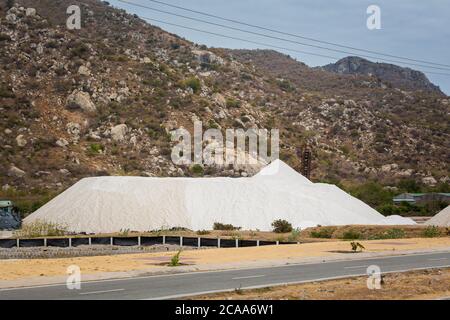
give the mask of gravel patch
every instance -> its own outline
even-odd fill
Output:
[[[0,249],[0,259],[25,259],[60,258],[74,257],[91,256],[116,255],[120,254],[141,253],[176,251],[180,249],[180,246],[172,245],[135,246],[127,247],[104,245],[93,245],[89,246],[81,246],[69,248],[46,247]],[[183,247],[183,250],[195,250],[195,247]]]

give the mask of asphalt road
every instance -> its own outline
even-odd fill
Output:
[[[110,280],[86,282],[82,283],[80,290],[68,290],[65,284],[0,290],[0,300],[13,299],[165,299],[178,298],[189,295],[218,291],[225,291],[240,288],[262,287],[271,285],[311,281],[332,278],[362,275],[366,275],[367,266],[378,265],[382,273],[387,272],[403,271],[426,268],[445,267],[450,267],[450,252],[442,253],[417,254],[331,262],[289,265],[276,267],[205,272],[199,272]]]

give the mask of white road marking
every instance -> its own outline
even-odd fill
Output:
[[[126,289],[113,289],[111,290],[97,291],[89,292],[85,292],[79,294],[81,295],[85,295],[96,294],[107,293],[112,292],[123,291]]]
[[[328,280],[345,279],[353,277],[367,276],[364,272],[363,274],[346,275],[342,276],[336,276],[321,278],[299,281],[280,282],[254,286],[242,287],[240,289],[244,290],[265,288],[277,286],[281,286],[297,284],[316,282],[326,281]],[[139,299],[142,300],[166,300],[183,298],[188,297],[192,297],[209,294],[215,293],[228,292],[232,292],[236,290],[236,288],[228,289],[222,289],[216,290],[195,292],[182,294],[173,295],[157,297]],[[441,266],[423,267],[408,269],[398,270],[383,272],[383,274],[402,273],[411,271],[422,270],[427,270],[441,268],[449,268],[450,265],[443,265]]]
[[[298,263],[287,264],[256,267],[248,267],[238,268],[238,270],[269,269],[288,267],[295,267],[319,264],[326,264],[356,260],[387,260],[395,258],[430,255],[441,253],[448,253],[448,251],[437,251],[417,253],[397,253],[393,255],[383,255],[371,257],[352,259],[334,259],[321,262],[317,261]],[[233,271],[233,269],[225,269],[223,270],[211,270],[205,271],[185,272],[166,274],[158,274],[146,276],[127,277],[85,281],[85,283],[100,283],[121,281],[140,280],[153,278],[170,277],[176,277],[203,274],[219,273],[224,272]],[[12,291],[32,289],[54,287],[65,287],[67,283],[54,283],[52,284],[48,284],[29,286],[16,287],[4,288],[0,288],[0,292],[7,291]],[[450,267],[450,265],[444,265],[446,266],[431,267],[431,268]],[[411,269],[414,270],[422,270],[428,268],[420,268],[418,269]]]
[[[447,258],[443,257],[445,258],[430,258],[427,260],[432,261],[436,261],[447,260]]]
[[[353,269],[362,268],[366,268],[370,266],[368,265],[361,265],[359,266],[347,266],[343,268],[346,269]]]
[[[256,275],[255,276],[251,276],[237,277],[231,279],[233,280],[245,279],[256,278],[265,277],[265,275]]]

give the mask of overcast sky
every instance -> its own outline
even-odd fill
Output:
[[[450,65],[450,1],[442,0],[379,0],[375,1],[359,0],[313,0],[309,1],[293,0],[228,0],[224,1],[214,0],[160,0],[164,2],[269,28],[344,45],[421,60]],[[121,3],[116,0],[108,0],[111,4],[143,17],[147,17],[200,29],[278,46],[321,54],[339,59],[350,54],[334,52],[276,40],[226,29]],[[197,43],[213,47],[242,48],[267,48],[263,46],[220,37],[157,22],[151,23]],[[229,23],[157,4],[147,0],[125,0],[159,9],[262,33],[270,34],[269,32]],[[432,82],[439,86],[446,94],[450,96],[450,66],[448,70],[428,69],[417,66],[408,66],[414,69],[424,71]],[[323,65],[337,60],[289,51],[277,50],[288,54],[310,66]],[[377,4],[381,10],[381,30],[369,30],[366,25],[366,21],[369,16],[366,12],[368,5]],[[317,45],[322,45],[291,37],[292,41],[306,42]],[[368,53],[355,52],[354,55],[373,55]],[[441,75],[426,73],[426,71],[449,74]],[[285,38],[289,37],[272,33],[271,35]],[[383,57],[387,59],[398,60],[394,58]],[[406,66],[406,64],[394,63]],[[335,49],[348,50],[340,48]]]

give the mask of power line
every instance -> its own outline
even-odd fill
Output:
[[[278,37],[265,34],[242,29],[225,25],[204,20],[175,13],[146,6],[127,1],[121,0],[117,0],[117,1],[138,7],[162,13],[195,21],[225,28],[237,31],[243,32],[276,40],[278,40],[296,44],[334,52],[348,54],[353,55],[356,53],[347,51],[336,49],[315,45],[305,43]],[[424,64],[409,63],[401,61],[382,58],[377,57],[368,55],[361,55],[359,56],[371,59],[376,59],[393,63],[410,65],[411,66],[426,68],[437,69],[446,71],[450,71],[450,69],[446,68],[423,65]]]
[[[209,31],[199,29],[181,25],[160,20],[141,16],[140,17],[145,20],[152,21],[169,25],[187,29],[195,31],[213,35],[225,38],[241,41],[250,43],[260,45],[267,47],[299,53],[318,56],[326,58],[337,59],[336,57],[324,55],[319,54],[300,50],[277,46],[259,42],[241,38],[221,34]]]
[[[450,65],[432,62],[430,61],[414,59],[406,57],[399,56],[371,50],[363,49],[355,47],[343,45],[318,39],[290,33],[277,30],[248,23],[237,20],[227,18],[212,14],[175,5],[155,0],[146,0],[156,3],[178,9],[202,15],[218,19],[225,21],[243,25],[263,30],[298,38],[307,40],[319,43],[331,45],[347,49],[375,54],[394,58],[411,61],[447,67],[450,67]]]
[[[218,36],[224,38],[241,41],[254,44],[263,46],[265,47],[288,51],[321,57],[334,59],[338,59],[337,57],[329,56],[311,52],[293,49],[269,44],[250,40],[232,36],[225,35],[214,32],[204,30],[186,26],[156,19],[143,16],[138,16],[147,21],[151,21],[160,23],[168,25],[182,28],[207,34]],[[450,76],[450,74],[446,73],[424,71],[428,74],[433,74]]]

